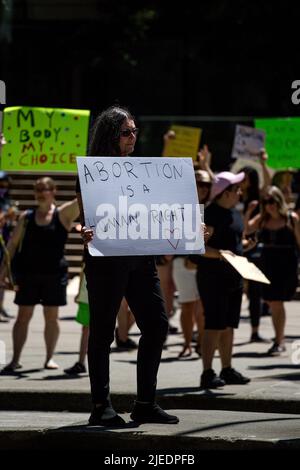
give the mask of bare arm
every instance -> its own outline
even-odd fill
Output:
[[[88,243],[93,239],[94,234],[92,229],[85,227],[84,213],[82,200],[81,193],[76,193],[80,214],[80,222],[82,227],[81,232],[81,236],[84,244],[87,248]]]
[[[169,140],[170,141],[176,138],[176,133],[172,130],[170,129],[164,134],[163,139],[163,145],[162,156],[164,156]]]
[[[58,209],[59,217],[61,222],[68,231],[70,230],[72,226],[72,222],[79,216],[79,207],[78,202],[76,197],[74,200],[65,203],[61,205]]]
[[[26,210],[24,213],[22,213],[16,226],[9,240],[6,248],[10,259],[12,259],[14,256],[23,236],[24,236],[24,226],[26,214]],[[4,256],[4,258],[0,267],[0,279],[3,280],[7,273],[7,261]]]
[[[263,192],[266,188],[267,187],[271,185],[272,180],[271,175],[269,171],[266,163],[268,158],[268,156],[264,148],[262,148],[259,155],[263,173],[263,186],[262,190]]]
[[[251,234],[255,232],[259,229],[261,221],[261,214],[257,214],[255,217],[250,220],[248,220],[245,226],[245,232],[243,232],[247,235]]]
[[[211,158],[211,154],[209,150],[207,145],[204,145],[202,149],[198,152],[197,159],[199,163],[201,169],[207,171],[212,182],[215,178],[215,176],[210,166]]]
[[[252,220],[251,217],[253,212],[258,205],[260,201],[254,200],[250,202],[246,211],[244,215],[243,221],[244,223],[244,237],[250,233],[253,233],[252,227],[254,218]],[[249,224],[250,220],[251,222],[250,227]],[[251,226],[251,230],[250,228]]]

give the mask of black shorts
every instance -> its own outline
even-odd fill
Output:
[[[66,290],[68,278],[66,273],[62,274],[43,274],[35,275],[29,274],[26,276],[19,277],[16,281],[19,289],[16,293],[14,302],[18,305],[33,305],[40,304],[44,306],[62,306],[66,305]]]
[[[216,275],[216,277],[206,276],[205,273],[198,272],[197,279],[198,288],[201,299],[203,303],[205,320],[205,329],[216,330],[223,330],[228,327],[233,328],[238,328],[242,301],[243,290],[242,279],[239,283],[238,279],[234,282],[230,282],[233,280]]]

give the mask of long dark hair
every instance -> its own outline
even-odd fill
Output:
[[[249,166],[245,166],[245,167],[238,171],[241,171],[245,173],[248,177],[249,181],[249,187],[247,190],[246,199],[247,203],[253,200],[258,200],[260,195],[259,184],[259,176],[257,171],[253,168]]]
[[[112,156],[120,154],[119,142],[120,136],[120,130],[123,123],[126,119],[133,120],[135,119],[127,108],[118,106],[111,106],[100,114],[96,119],[91,131],[90,137],[89,152],[88,152],[90,156]]]

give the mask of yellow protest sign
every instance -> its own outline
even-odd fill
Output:
[[[164,147],[163,153],[163,157],[191,157],[196,161],[199,147],[202,130],[203,129],[187,126],[172,125],[171,130],[175,132],[175,137],[167,140]]]
[[[87,152],[87,148],[90,110],[84,110],[65,109],[55,108],[12,107],[4,109],[4,116],[3,133],[7,143],[3,146],[1,158],[1,169],[6,171],[55,172],[62,172],[77,173],[76,156],[84,156]]]

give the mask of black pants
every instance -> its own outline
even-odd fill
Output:
[[[116,318],[123,296],[125,297],[134,316],[141,333],[138,351],[137,364],[137,399],[146,402],[153,402],[155,398],[157,375],[163,345],[167,335],[168,327],[168,320],[153,257],[91,257],[88,253],[85,257],[85,266],[90,312],[90,328],[88,352],[88,359],[92,398],[93,403],[102,403],[109,398],[109,362],[110,346],[114,339],[114,333]]]
[[[262,297],[261,299],[262,293],[261,284],[257,282],[253,281],[249,281],[248,284],[248,288],[249,310],[251,326],[256,329],[259,326],[262,307]]]

